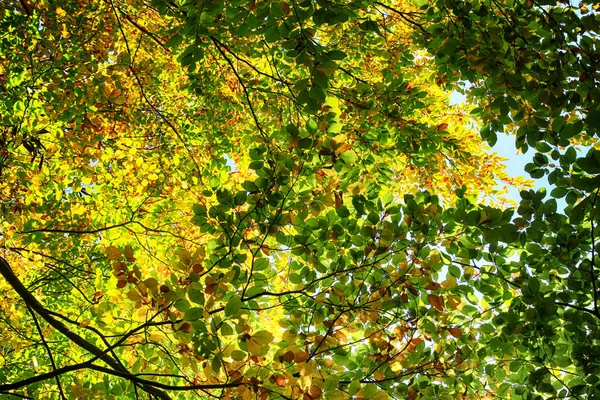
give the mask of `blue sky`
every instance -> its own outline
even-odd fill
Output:
[[[521,176],[531,179],[528,173],[524,169],[526,164],[533,161],[532,160],[535,151],[531,150],[524,154],[517,151],[515,144],[515,137],[507,135],[501,132],[497,132],[498,138],[497,142],[490,151],[498,153],[502,157],[507,159],[505,162],[507,172],[511,177]],[[450,99],[450,104],[457,104],[465,101],[467,97],[457,92],[452,92]],[[544,176],[543,178],[534,180],[535,188],[538,189],[544,187],[549,188],[547,179]],[[515,188],[509,188],[508,198],[509,197],[519,203],[520,200],[519,190]]]

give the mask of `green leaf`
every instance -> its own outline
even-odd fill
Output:
[[[169,48],[173,48],[179,46],[183,41],[183,36],[180,34],[175,34],[165,43],[165,47]]]
[[[591,110],[590,112],[589,110],[585,119],[585,123],[592,128],[596,129],[600,129],[600,110]]]
[[[199,290],[191,288],[188,292],[188,297],[190,301],[199,304],[204,304],[205,300],[203,292]]]
[[[199,307],[192,307],[194,308],[190,308],[185,311],[184,319],[190,321],[195,321],[200,319],[203,318],[203,309]]]
[[[240,296],[236,295],[233,295],[233,296],[227,303],[225,307],[225,315],[230,317],[235,315],[240,311],[242,304]]]
[[[591,174],[600,174],[600,160],[595,158],[590,157],[586,157],[584,158],[578,158],[576,164],[585,172]]]
[[[338,50],[332,50],[328,52],[327,55],[331,60],[342,60],[347,57],[347,55],[344,51]]]
[[[244,352],[240,350],[234,350],[231,354],[232,359],[236,361],[242,361],[246,359],[247,358],[247,354]]]
[[[255,258],[253,265],[253,269],[256,271],[261,271],[269,267],[269,259],[265,258],[257,258],[256,260]]]
[[[540,282],[537,278],[533,277],[534,278],[530,278],[527,282],[527,286],[532,294],[536,294],[539,292],[540,288]]]

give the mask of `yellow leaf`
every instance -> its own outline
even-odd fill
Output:
[[[325,397],[330,400],[345,400],[349,398],[348,394],[342,391],[336,389],[336,390],[326,392]]]
[[[132,289],[127,293],[127,297],[132,301],[138,301],[142,299],[142,297],[138,291],[136,290],[138,289]]]
[[[252,339],[261,345],[267,345],[272,342],[274,338],[272,334],[267,331],[264,330],[256,332],[253,336],[252,334]]]
[[[383,390],[382,391],[378,391],[372,398],[374,400],[386,400],[388,399],[388,395],[387,391]]]
[[[445,290],[447,290],[451,289],[457,285],[457,280],[455,279],[457,278],[451,277],[445,280],[441,283],[441,287]]]
[[[202,246],[196,249],[192,256],[192,259],[194,263],[201,263],[204,259],[206,255],[205,248]]]
[[[121,291],[120,291],[116,289],[109,289],[106,293],[107,296],[110,297],[117,297],[121,295]]]
[[[282,336],[282,340],[287,343],[290,344],[295,342],[297,338],[297,334],[295,334],[289,330],[284,331],[284,332]]]
[[[354,195],[358,195],[364,192],[366,188],[364,184],[361,182],[356,182],[348,186],[348,191]]]
[[[246,344],[248,352],[253,355],[260,355],[262,346],[254,340],[252,339],[246,341]]]

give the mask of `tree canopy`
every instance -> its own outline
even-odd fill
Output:
[[[9,398],[56,399],[435,399],[591,399],[600,397],[600,279],[598,234],[600,175],[599,3],[540,0],[226,0],[19,0],[0,3],[0,394]],[[489,149],[504,132],[532,159],[520,178],[507,175],[503,159]],[[508,186],[521,190],[519,202],[506,196]],[[453,92],[467,97],[460,105],[449,100]]]

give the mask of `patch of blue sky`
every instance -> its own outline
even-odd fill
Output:
[[[505,164],[507,174],[512,177],[522,176],[530,180],[529,174],[525,170],[526,164],[533,162],[534,151],[530,149],[527,153],[523,153],[517,150],[515,143],[515,137],[502,132],[497,132],[498,138],[496,144],[489,150],[506,159]],[[545,188],[548,194],[553,189],[549,183],[546,176],[539,179],[534,179],[534,190]],[[466,101],[466,96],[454,90],[450,97],[450,105],[454,105],[462,103]],[[519,189],[515,187],[508,187],[508,191],[506,197],[519,203],[521,199]],[[567,206],[563,199],[556,199],[560,210]]]

